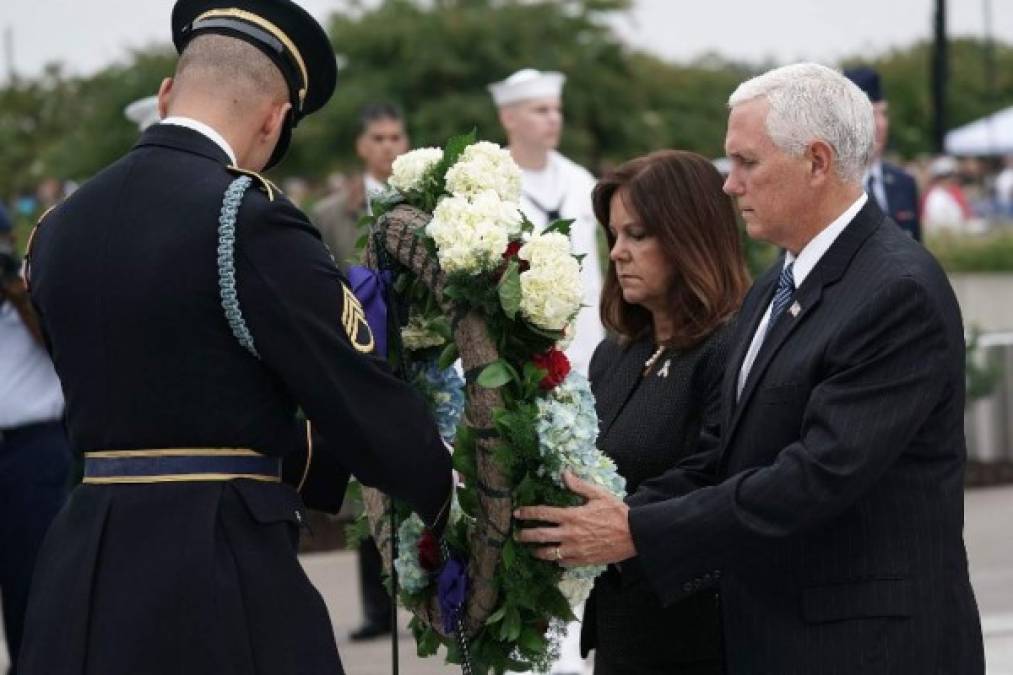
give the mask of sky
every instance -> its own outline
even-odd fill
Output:
[[[877,53],[931,37],[933,0],[668,0],[635,0],[632,13],[611,20],[616,33],[632,46],[674,61],[687,61],[710,52],[738,60],[759,63],[786,63],[803,59],[832,64],[846,56]],[[129,49],[158,43],[169,44],[169,18],[173,0],[0,0],[0,81],[6,81],[12,62],[17,74],[30,77],[39,74],[46,63],[57,61],[64,63],[66,73],[89,74],[127,56]],[[948,0],[947,18],[950,34],[984,36],[986,28],[986,7],[990,7],[993,37],[1013,45],[1013,0]],[[320,20],[346,6],[344,0],[298,0]]]

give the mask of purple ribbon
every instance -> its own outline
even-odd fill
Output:
[[[390,272],[380,272],[361,266],[351,266],[348,272],[348,278],[352,291],[362,305],[365,313],[366,319],[374,338],[376,353],[383,358],[387,358],[387,309],[385,299],[385,290],[390,281]]]
[[[439,574],[437,582],[438,598],[442,616],[444,632],[450,634],[456,631],[463,607],[467,596],[468,586],[468,578],[465,565],[454,557],[449,557]]]

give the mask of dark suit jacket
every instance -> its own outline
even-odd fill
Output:
[[[960,312],[946,277],[931,255],[887,219],[870,199],[796,291],[797,312],[786,311],[768,333],[737,403],[735,393],[737,376],[752,336],[772,297],[781,268],[780,262],[754,284],[741,310],[724,381],[721,443],[693,458],[693,469],[709,466],[722,481],[707,487],[704,472],[676,470],[644,485],[632,499],[629,520],[638,555],[628,572],[645,574],[665,604],[715,584],[720,588],[728,674],[805,675],[871,673],[983,673],[983,650],[978,614],[969,579],[962,535],[965,446],[963,433],[964,343]]]
[[[919,215],[920,210],[917,185],[913,177],[898,166],[882,161],[883,181],[888,203],[888,215],[905,231],[916,241],[921,241],[922,236]]]
[[[588,369],[600,425],[598,448],[615,461],[619,472],[627,481],[627,490],[632,494],[643,481],[663,474],[696,448],[702,427],[719,423],[721,382],[726,366],[730,326],[725,325],[693,349],[666,352],[647,375],[643,376],[644,362],[654,351],[654,343],[647,337],[624,346],[611,338],[602,341],[595,352]],[[687,664],[711,661],[711,670],[692,670],[720,674],[720,633],[717,598],[712,588],[665,608],[647,584],[623,586],[620,575],[612,567],[598,579],[586,604],[581,633],[582,653],[596,647],[596,672],[630,672],[675,675]]]
[[[305,445],[305,429],[295,416],[299,406],[320,431],[312,465],[330,467],[329,476],[314,483],[336,511],[349,473],[411,503],[426,520],[433,520],[452,489],[450,461],[424,400],[369,353],[347,296],[344,279],[304,215],[283,196],[250,188],[238,209],[235,258],[237,295],[260,358],[242,348],[226,321],[218,286],[218,228],[224,193],[235,177],[222,150],[199,133],[175,125],[154,125],[128,154],[94,177],[48,215],[38,227],[31,255],[31,290],[66,397],[68,431],[76,451],[166,448],[249,448],[281,458]],[[21,673],[44,675],[80,672],[209,675],[222,672],[333,673],[341,671],[325,606],[300,569],[294,547],[303,508],[298,494],[286,485],[235,479],[227,482],[79,486],[53,525],[38,559],[27,623]]]

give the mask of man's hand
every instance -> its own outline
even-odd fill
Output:
[[[588,499],[587,504],[577,507],[563,508],[544,506],[521,507],[514,511],[515,519],[541,521],[554,525],[520,529],[516,537],[518,541],[543,545],[532,548],[534,555],[539,558],[569,566],[616,563],[635,556],[636,551],[628,525],[628,506],[605,489],[583,481],[566,471],[563,476],[569,490]]]

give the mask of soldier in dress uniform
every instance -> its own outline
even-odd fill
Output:
[[[178,0],[171,15],[174,43],[181,54],[174,77],[163,82],[159,93],[160,123],[146,130],[135,147],[43,217],[36,229],[25,274],[67,399],[66,422],[74,448],[85,455],[85,476],[46,536],[33,581],[20,667],[22,675],[332,674],[343,673],[326,607],[295,557],[304,505],[336,512],[349,474],[408,503],[438,532],[444,525],[452,489],[450,460],[423,400],[372,354],[374,340],[358,303],[307,218],[257,172],[279,161],[299,120],[327,103],[336,83],[335,59],[326,34],[310,15],[289,0]],[[310,422],[297,421],[297,408]]]

